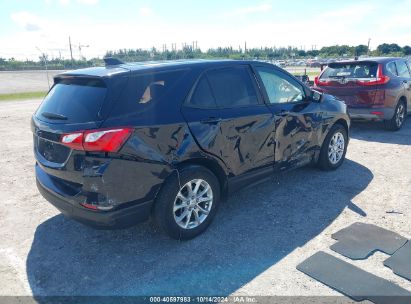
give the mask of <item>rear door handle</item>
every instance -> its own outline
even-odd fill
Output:
[[[215,124],[222,121],[222,119],[217,117],[210,117],[205,119],[204,119],[200,121],[201,123],[210,124]]]

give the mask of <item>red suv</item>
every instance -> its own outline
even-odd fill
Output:
[[[401,58],[367,58],[367,59],[351,61],[337,62],[329,64],[315,80],[315,89],[335,96],[341,99],[347,104],[351,119],[383,120],[386,128],[395,131],[401,128],[406,117],[411,111],[411,68],[409,62]]]

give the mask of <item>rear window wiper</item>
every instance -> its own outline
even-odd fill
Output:
[[[66,120],[69,119],[65,116],[61,114],[59,114],[48,112],[43,112],[40,114],[46,118],[54,120]]]

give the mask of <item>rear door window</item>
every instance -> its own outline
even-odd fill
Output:
[[[124,115],[130,115],[136,113],[140,113],[148,109],[153,105],[158,103],[161,100],[168,98],[170,100],[163,100],[166,102],[173,102],[173,92],[172,88],[179,82],[188,70],[187,69],[181,70],[157,71],[132,75],[131,75],[128,81],[128,84],[122,93],[122,97],[120,98],[118,103],[116,103],[111,113],[113,116]]]
[[[398,76],[396,65],[394,61],[393,62],[389,62],[386,67],[387,67],[387,69],[392,75],[397,76]]]
[[[410,78],[410,72],[405,62],[406,61],[398,60],[396,63],[399,77]]]
[[[200,80],[199,80],[190,100],[190,105],[196,107],[215,108],[217,107],[213,93],[212,93],[210,85],[206,75],[203,75]]]
[[[83,123],[96,121],[100,110],[104,103],[107,92],[107,88],[105,84],[101,79],[85,78],[69,78],[59,80],[53,87],[43,101],[36,113],[36,117],[41,120],[51,121],[57,123]]]
[[[208,71],[207,76],[218,107],[223,108],[228,108],[242,106],[255,105],[259,104],[256,91],[248,67],[244,66],[239,67],[224,68]]]
[[[371,62],[358,62],[354,63],[331,63],[321,76],[320,79],[339,79],[344,78],[348,79],[375,78],[377,77],[378,64]]]

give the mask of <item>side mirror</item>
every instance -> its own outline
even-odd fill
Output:
[[[311,90],[311,98],[313,102],[319,102],[317,103],[321,102],[322,97],[322,93],[319,92],[315,90]]]

